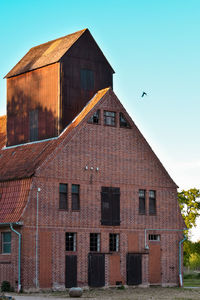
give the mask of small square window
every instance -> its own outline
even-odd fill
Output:
[[[66,233],[66,251],[76,251],[76,233],[73,233],[70,232]]]
[[[152,241],[160,241],[160,235],[154,234],[149,234],[149,240]]]
[[[118,252],[119,250],[119,234],[110,234],[109,237],[109,250],[112,252]]]
[[[129,128],[131,127],[129,123],[124,116],[124,114],[122,113],[119,114],[120,120],[120,127]]]
[[[80,210],[80,186],[75,184],[72,184],[72,210]]]
[[[93,124],[100,124],[100,110],[97,110],[93,115],[88,121],[88,123]]]
[[[60,183],[59,186],[59,209],[62,209],[67,210],[68,208],[68,186],[69,185],[65,184]]]
[[[104,124],[110,126],[115,126],[116,124],[116,114],[115,112],[105,111],[104,112]]]
[[[100,250],[100,234],[98,233],[90,233],[90,251],[92,251],[99,252]]]
[[[3,232],[2,235],[2,253],[5,254],[10,254],[11,252],[11,232]]]

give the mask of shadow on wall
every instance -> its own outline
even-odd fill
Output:
[[[49,88],[40,83],[40,76],[32,72],[31,76],[31,80],[24,80],[24,78],[19,76],[15,78],[8,79],[7,108],[7,146],[15,145],[24,143],[36,140],[40,140],[56,136],[58,135],[58,119],[55,112],[50,109],[50,105],[51,104],[47,103],[48,99],[48,93],[50,93]]]

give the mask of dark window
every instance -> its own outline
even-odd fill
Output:
[[[113,252],[118,252],[119,250],[119,234],[110,234],[109,237],[109,250]]]
[[[38,140],[38,110],[36,109],[29,112],[29,127],[30,141],[34,141]]]
[[[99,252],[100,250],[100,234],[98,233],[90,233],[90,251],[94,251]]]
[[[75,184],[72,184],[72,210],[80,210],[80,196],[79,198],[80,190],[80,186]]]
[[[85,90],[89,91],[94,89],[94,72],[91,70],[85,69],[81,69],[81,87],[84,91]]]
[[[95,124],[100,124],[100,110],[97,110],[89,120],[88,123]]]
[[[149,214],[151,215],[155,215],[156,213],[156,192],[152,190],[150,190],[149,193]]]
[[[104,112],[104,124],[107,125],[111,126],[115,126],[116,122],[116,114],[115,112],[105,111]]]
[[[67,210],[68,208],[68,185],[66,184],[59,184],[59,209],[63,209]]]
[[[11,232],[3,232],[2,235],[2,253],[5,254],[10,254],[11,252]]]
[[[121,113],[119,114],[120,118],[120,127],[129,128],[131,127],[129,123],[124,116],[123,113]]]
[[[152,241],[160,241],[160,235],[154,234],[149,234],[149,240]]]
[[[101,224],[104,225],[112,225],[117,226],[115,225],[120,225],[120,189],[118,188],[106,187],[102,187],[101,196]]]
[[[145,214],[146,210],[145,209],[145,190],[139,190],[139,214]]]
[[[69,232],[71,233],[66,233],[66,251],[76,251],[76,233],[73,233]]]

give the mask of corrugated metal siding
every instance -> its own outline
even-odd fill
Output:
[[[61,106],[62,128],[63,130],[83,108],[86,104],[94,95],[97,91],[105,88],[113,86],[112,80],[113,74],[113,70],[100,49],[89,32],[90,31],[86,31],[76,43],[61,59]],[[86,77],[82,75],[87,69],[87,73]],[[87,75],[90,74],[92,78],[85,78],[90,76]]]
[[[10,146],[30,141],[29,140],[29,112],[36,109],[38,110],[38,136],[39,140],[55,136],[57,135],[58,127],[58,85],[59,67],[59,63],[42,68],[14,77],[7,79],[7,120],[8,136],[7,145]]]
[[[6,144],[6,116],[1,116],[0,119],[0,149],[4,147]]]

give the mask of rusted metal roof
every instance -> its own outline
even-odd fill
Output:
[[[44,162],[48,155],[54,151],[58,151],[62,142],[67,140],[71,138],[70,132],[72,132],[74,128],[78,126],[85,117],[92,109],[102,98],[108,92],[109,88],[99,91],[88,103],[83,109],[79,115],[75,118],[73,122],[68,125],[58,138],[53,138],[49,140],[40,141],[26,144],[22,145],[14,146],[5,148],[0,151],[0,182],[11,180],[15,180],[24,178],[28,178],[32,176],[37,168]]]
[[[2,149],[6,144],[6,116],[0,116],[0,149]]]
[[[78,31],[76,32],[49,42],[39,45],[30,49],[28,52],[15,66],[4,78],[8,78],[14,76],[45,66],[59,61],[61,58],[69,49],[80,37],[87,29],[82,29],[84,30]]]

